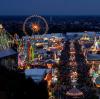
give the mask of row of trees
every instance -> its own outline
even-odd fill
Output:
[[[40,99],[38,98],[44,99],[48,99],[48,95],[47,82],[45,81],[44,80],[39,83],[35,83],[31,78],[26,79],[24,74],[14,71],[8,71],[5,67],[1,66],[0,69],[0,99],[32,99],[30,98],[36,99]],[[2,93],[4,94],[1,94]],[[4,98],[1,98],[2,97]]]

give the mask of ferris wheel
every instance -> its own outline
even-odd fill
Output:
[[[23,31],[25,34],[26,35],[41,35],[42,36],[48,32],[48,24],[44,17],[36,15],[33,15],[27,18],[26,19],[23,25]]]

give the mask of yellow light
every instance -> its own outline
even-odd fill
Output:
[[[96,84],[96,87],[100,88],[100,84]]]
[[[18,66],[18,69],[23,70],[24,69],[23,66]]]
[[[28,67],[27,65],[27,69],[30,69],[29,65]]]
[[[33,22],[32,26],[32,30],[35,32],[39,32],[40,31],[40,27],[39,24],[34,24]]]

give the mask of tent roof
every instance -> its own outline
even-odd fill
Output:
[[[31,76],[37,75],[35,76],[43,76],[45,74],[46,70],[47,69],[26,69],[25,72],[26,75],[28,76],[32,75]]]
[[[10,56],[17,54],[17,52],[15,50],[11,49],[6,49],[8,50],[4,50],[0,51],[0,58],[2,58]]]
[[[66,95],[71,96],[82,96],[83,94],[83,92],[82,92],[76,88],[73,88],[69,90],[66,94]]]
[[[25,72],[26,77],[31,77],[34,81],[38,82],[42,80],[43,79],[45,74],[47,73],[46,69],[26,69]]]
[[[90,61],[99,61],[100,59],[100,54],[88,54],[87,56],[87,60]]]
[[[98,77],[97,77],[95,81],[97,83],[95,84],[100,84],[100,76]]]

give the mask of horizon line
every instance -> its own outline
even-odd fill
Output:
[[[30,14],[20,15],[22,14],[17,15],[13,14],[8,14],[10,15],[0,15],[1,16],[30,16],[34,15],[47,16],[100,16],[100,14],[95,15],[91,14],[87,15],[88,14],[84,15],[80,15],[82,14],[78,15],[79,14],[75,15],[71,15],[63,14],[64,15],[60,14],[62,15],[58,14],[49,14],[51,15],[47,14],[34,14],[28,15]]]

